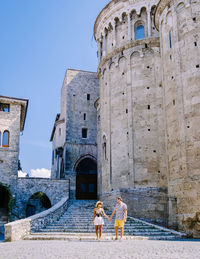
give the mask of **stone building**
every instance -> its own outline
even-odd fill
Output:
[[[16,190],[16,186],[18,170],[19,148],[20,133],[24,130],[26,116],[28,104],[28,100],[24,99],[13,98],[4,96],[0,96],[0,198],[0,216],[8,216],[8,203],[10,199],[11,194],[15,196]]]
[[[85,199],[97,199],[97,137],[96,110],[94,106],[95,101],[99,95],[99,85],[96,73],[71,69],[67,69],[61,92],[61,110],[60,114],[57,114],[51,137],[52,145],[52,179],[70,179],[70,198]]]
[[[18,164],[20,147],[20,134],[24,129],[28,105],[28,100],[15,98],[12,97],[0,96],[0,232],[2,232],[2,225],[7,221],[26,217],[39,211],[52,206],[59,202],[64,197],[68,197],[69,189],[69,180],[64,181],[38,178],[18,178]],[[39,200],[33,199],[38,194],[43,197],[43,207],[39,208]]]
[[[98,130],[98,177],[99,195],[109,206],[118,192],[127,201],[130,213],[137,217],[144,218],[186,231],[195,236],[200,236],[200,175],[199,152],[200,147],[199,136],[199,114],[200,96],[199,91],[200,83],[200,2],[192,0],[154,0],[150,1],[134,0],[113,0],[102,10],[96,20],[94,28],[94,35],[98,45],[99,60],[98,73],[100,84],[100,98],[96,101]]]

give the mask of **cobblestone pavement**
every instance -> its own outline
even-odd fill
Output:
[[[0,243],[0,259],[64,259],[104,259],[159,259],[165,258],[170,259],[200,259],[200,241],[149,241],[145,240],[139,241],[123,241],[95,241],[91,242],[75,241],[24,241],[9,243]]]

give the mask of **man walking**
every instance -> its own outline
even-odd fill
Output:
[[[127,206],[126,204],[122,202],[122,198],[120,197],[117,198],[117,203],[111,216],[109,220],[110,221],[111,221],[115,213],[116,213],[115,224],[115,228],[116,238],[114,239],[118,240],[118,229],[120,226],[121,232],[121,241],[123,237],[123,232],[125,221],[126,223],[127,215]]]

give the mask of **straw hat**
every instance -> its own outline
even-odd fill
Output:
[[[99,204],[103,205],[103,202],[99,201],[97,201],[96,206],[97,208]]]

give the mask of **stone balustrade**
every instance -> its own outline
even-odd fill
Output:
[[[59,218],[66,210],[68,206],[68,201],[69,201],[68,197],[66,198],[62,198],[56,205],[49,209],[40,213],[27,218],[9,223],[4,226],[5,228],[5,241],[18,241],[24,239],[24,237],[30,234],[31,230],[37,230],[46,225],[51,223]]]

